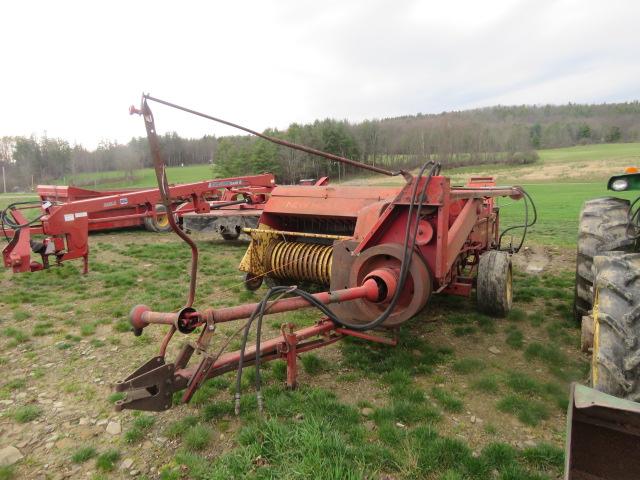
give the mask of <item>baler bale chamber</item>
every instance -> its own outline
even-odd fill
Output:
[[[261,216],[258,228],[245,230],[253,238],[239,268],[247,274],[247,288],[257,288],[263,278],[271,285],[313,284],[333,291],[359,286],[375,269],[387,272],[389,281],[397,282],[404,253],[404,237],[407,228],[412,185],[401,187],[326,186],[322,187],[279,187],[275,189]],[[491,178],[474,178],[464,187],[451,188],[448,178],[438,175],[417,179],[419,191],[428,183],[417,224],[418,228],[411,257],[411,266],[397,308],[381,326],[397,327],[418,313],[427,303],[433,292],[468,296],[471,292],[481,254],[498,247],[498,212],[493,199],[499,195],[520,198],[521,192],[511,187],[497,188]],[[334,306],[333,310],[344,322],[365,324],[376,318],[386,307],[385,302],[355,301]],[[493,291],[479,299],[482,308],[504,314],[511,302],[492,302]],[[495,252],[508,262],[508,253]],[[386,282],[378,280],[387,289]]]
[[[179,312],[155,312],[146,306],[135,306],[131,313],[131,323],[136,336],[152,323],[170,326],[157,355],[115,386],[127,396],[116,404],[116,409],[163,410],[171,408],[173,392],[184,390],[181,400],[186,403],[205,380],[230,371],[237,371],[236,408],[240,407],[240,377],[244,366],[255,365],[258,406],[262,408],[259,368],[261,362],[281,358],[287,361],[287,386],[296,387],[297,354],[328,345],[349,335],[394,346],[398,339],[384,334],[384,330],[394,330],[423,310],[433,294],[470,295],[476,286],[478,307],[485,312],[503,315],[510,309],[512,298],[511,254],[521,246],[502,249],[497,197],[507,197],[516,200],[530,197],[519,187],[498,187],[491,178],[474,178],[464,186],[451,187],[449,178],[440,175],[440,165],[428,160],[417,175],[358,164],[363,168],[390,175],[402,174],[405,184],[388,187],[362,186],[280,186],[275,188],[264,207],[257,228],[245,229],[252,239],[239,267],[245,274],[245,287],[256,291],[265,280],[269,287],[259,303],[219,308],[194,308],[195,272],[192,278],[187,304]],[[265,341],[261,339],[262,318],[266,315],[302,308],[317,308],[322,313],[315,325],[295,331],[290,323],[281,327],[281,335]],[[152,100],[208,118],[219,120],[145,95],[140,113],[144,116],[159,182],[166,181],[152,116],[146,100]],[[242,348],[238,351],[225,352],[233,335],[222,339],[213,347],[216,325],[237,320],[246,320],[235,333],[243,332]],[[196,341],[185,345],[172,363],[165,361],[167,346],[176,332],[188,335],[200,328]],[[280,144],[352,164],[351,160],[268,137],[240,126],[244,130]],[[257,344],[247,347],[248,332],[255,327]],[[197,247],[192,258],[192,272],[197,271]],[[188,366],[194,352],[200,359],[196,366]],[[525,219],[524,230],[535,221],[535,207],[532,221]],[[306,291],[310,284],[317,293]]]

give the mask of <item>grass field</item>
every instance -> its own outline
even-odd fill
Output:
[[[70,183],[75,184],[81,184],[90,189],[94,187],[90,183],[95,181],[95,188],[99,190],[116,189],[122,187],[130,188],[143,187],[152,187],[157,185],[154,168],[137,169],[133,173],[134,180],[130,181],[120,180],[126,177],[125,171],[112,171],[93,173],[87,173],[79,174],[71,178],[65,178],[58,180],[55,184],[65,185]],[[218,177],[215,173],[215,168],[211,165],[206,164],[202,165],[192,165],[181,167],[168,167],[167,170],[170,183],[184,183],[195,182]]]
[[[300,389],[292,393],[285,390],[283,362],[264,365],[265,415],[256,415],[252,368],[245,373],[242,417],[233,416],[233,372],[208,382],[189,405],[158,414],[114,413],[110,386],[155,354],[164,329],[149,327],[140,338],[130,334],[126,315],[131,306],[142,302],[160,310],[180,308],[186,291],[188,250],[172,236],[131,231],[91,236],[91,274],[82,277],[77,262],[31,274],[3,274],[0,326],[0,365],[4,374],[0,384],[0,433],[7,444],[17,445],[26,458],[15,467],[1,471],[4,478],[33,478],[50,471],[78,478],[122,478],[133,470],[143,478],[181,479],[252,478],[316,478],[551,479],[560,477],[568,381],[585,377],[586,362],[577,350],[578,332],[570,321],[572,271],[561,268],[536,276],[516,270],[516,306],[507,319],[496,319],[475,313],[474,300],[436,296],[431,305],[402,330],[400,345],[394,348],[357,341],[346,341],[301,357]],[[257,300],[264,288],[254,294],[244,290],[236,266],[247,245],[243,242],[224,242],[196,236],[201,248],[201,272],[197,305],[222,306]],[[289,321],[299,326],[309,325],[319,318],[314,310],[269,316],[264,337],[278,335],[280,324]],[[220,345],[235,327],[223,324],[217,330],[215,345]],[[119,422],[123,433],[111,435],[104,430],[110,422]],[[180,335],[169,350],[171,358],[186,338]],[[123,470],[124,460],[134,462]]]
[[[534,200],[538,213],[538,221],[529,231],[530,238],[534,243],[568,246],[575,246],[577,236],[578,218],[582,204],[589,199],[605,196],[610,196],[615,192],[607,191],[605,182],[599,183],[567,183],[523,184],[524,187]],[[498,203],[501,207],[500,213],[502,227],[524,223],[524,202],[507,199],[500,199]],[[632,200],[638,196],[640,192],[623,192],[614,195]],[[514,243],[518,240],[519,230],[514,232]]]

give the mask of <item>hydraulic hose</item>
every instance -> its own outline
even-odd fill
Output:
[[[513,253],[518,253],[524,244],[529,227],[533,226],[537,221],[537,210],[534,201],[526,190],[522,187],[518,185],[517,189],[522,192],[524,199],[525,212],[524,213],[524,223],[521,225],[517,225],[506,228],[500,235],[498,241],[498,249],[501,249],[502,239],[506,233],[513,230],[522,228],[523,232],[518,247],[514,248],[510,247],[508,250]],[[533,210],[533,219],[529,224],[529,201]]]

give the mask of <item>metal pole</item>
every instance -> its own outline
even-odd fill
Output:
[[[7,193],[6,188],[6,182],[5,171],[5,167],[3,164],[2,168],[3,186],[3,191],[5,194]]]

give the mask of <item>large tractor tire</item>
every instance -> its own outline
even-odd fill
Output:
[[[584,203],[580,216],[576,262],[576,275],[573,312],[576,323],[580,324],[582,317],[588,314],[592,307],[593,295],[593,280],[594,276],[592,270],[593,258],[602,252],[618,250],[627,250],[633,247],[635,231],[629,220],[629,212],[630,204],[628,200],[611,197],[592,199]]]
[[[480,256],[477,279],[476,289],[478,309],[482,312],[497,316],[506,316],[512,307],[512,272],[511,257],[507,252],[495,250],[491,250],[486,252]]]
[[[148,216],[144,218],[144,225],[146,230],[153,232],[162,233],[166,233],[172,230],[169,220],[166,207],[161,204],[156,206],[156,216]]]
[[[593,332],[592,362],[591,369],[591,381],[593,388],[608,394],[634,401],[640,400],[640,347],[639,343],[640,325],[640,253],[609,252],[604,255],[599,255],[594,258],[594,269]]]

